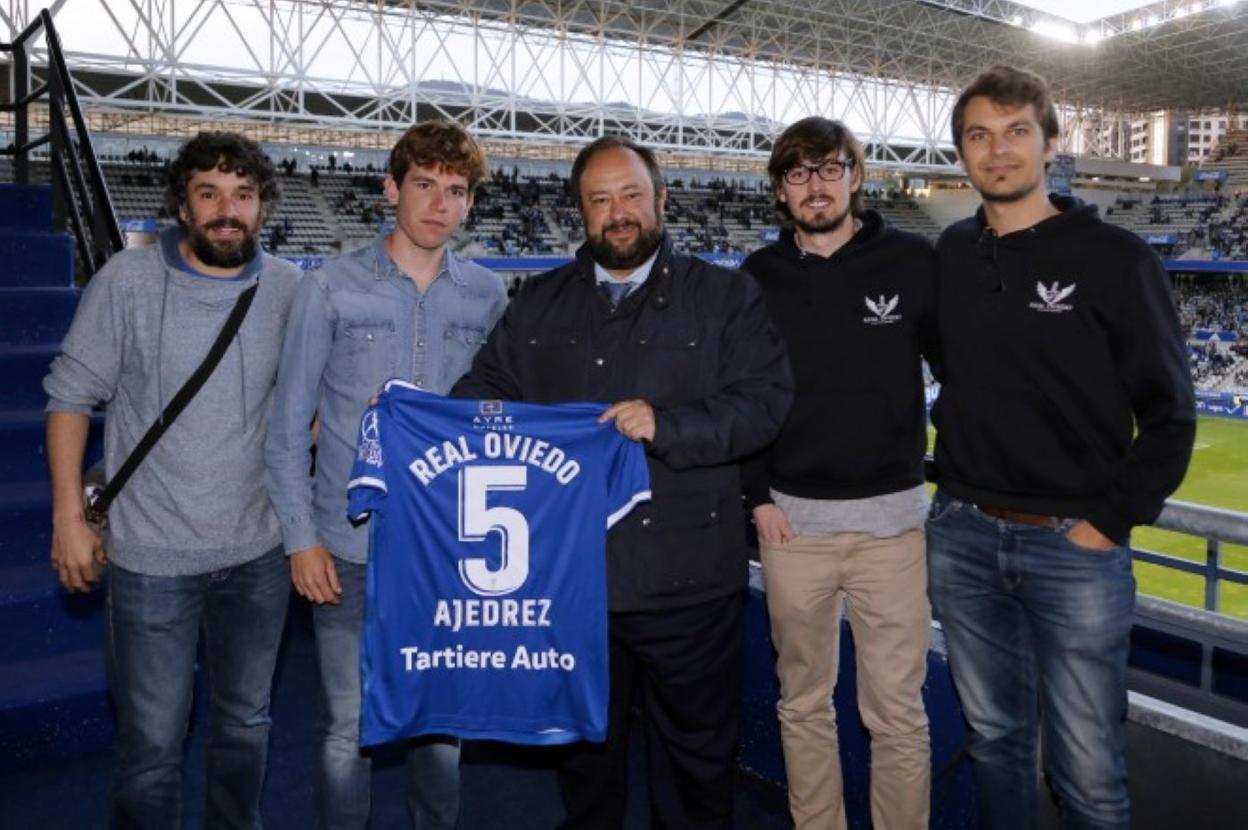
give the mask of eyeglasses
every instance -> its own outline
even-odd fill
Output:
[[[839,181],[843,178],[847,170],[853,166],[853,158],[844,160],[828,160],[815,165],[798,164],[786,170],[783,175],[785,182],[792,185],[802,185],[810,181],[812,174],[817,173],[821,180],[829,182]]]

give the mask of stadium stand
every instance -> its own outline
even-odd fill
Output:
[[[1231,129],[1224,134],[1210,156],[1202,166],[1203,170],[1226,172],[1226,179],[1223,185],[1224,189],[1231,192],[1237,192],[1248,189],[1248,129]]]
[[[1248,393],[1248,284],[1237,278],[1216,280],[1180,280],[1175,286],[1175,298],[1181,323],[1187,335],[1192,372],[1199,391]]]
[[[266,228],[262,243],[269,252],[288,257],[324,255],[365,245],[395,218],[383,192],[384,175],[381,171],[318,167],[305,173],[289,169],[281,173],[282,202]],[[470,218],[455,240],[456,250],[467,256],[569,255],[584,239],[579,216],[564,174],[523,175],[507,160],[480,186]],[[678,246],[699,253],[746,254],[763,244],[779,230],[769,190],[757,179],[731,179],[674,178],[670,183],[666,219]],[[172,222],[162,204],[165,160],[145,154],[140,158],[105,157],[102,165],[120,220],[133,222],[153,220],[158,227]],[[894,192],[872,191],[865,205],[882,213],[895,225],[934,240],[941,229],[914,200]],[[35,164],[35,181],[48,181],[46,163]]]
[[[1164,257],[1175,257],[1183,259],[1217,259],[1240,260],[1248,259],[1248,193],[1236,197],[1220,192],[1182,195],[1158,195],[1146,200],[1135,197],[1120,197],[1106,213],[1106,220],[1138,234],[1154,245]]]

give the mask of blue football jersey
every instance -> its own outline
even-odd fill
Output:
[[[393,380],[362,419],[348,499],[349,514],[357,521],[371,514],[370,551],[361,662],[362,682],[361,745],[371,745],[428,733],[533,744],[605,740],[608,697],[606,531],[651,493],[643,448],[597,420],[605,406],[585,403],[546,405],[444,398]]]

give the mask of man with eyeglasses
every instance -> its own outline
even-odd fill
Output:
[[[922,355],[932,356],[934,254],[927,240],[891,227],[878,213],[863,207],[864,166],[862,146],[842,123],[813,116],[793,124],[777,139],[768,166],[777,210],[786,226],[778,241],[752,254],[743,265],[759,281],[774,324],[787,344],[796,388],[793,406],[776,442],[745,468],[744,487],[757,529],[781,693],[779,712],[792,815],[798,830],[846,827],[833,698],[837,673],[842,602],[846,605],[857,654],[859,710],[872,738],[871,814],[878,828],[925,828],[928,824],[930,779],[928,723],[922,698],[929,628],[923,524],[927,505],[923,468],[926,433]]]

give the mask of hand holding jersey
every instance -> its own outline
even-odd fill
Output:
[[[613,421],[618,431],[626,437],[635,441],[653,441],[655,434],[655,417],[653,407],[644,400],[629,400],[617,403],[611,406],[599,416],[599,423]]]
[[[354,521],[371,514],[370,553],[362,661],[364,680],[361,743],[367,745],[430,733],[538,744],[604,740],[606,728],[607,688],[606,531],[641,501],[649,500],[649,477],[642,448],[606,425],[599,404],[538,405],[441,398],[394,380],[362,420],[349,489],[349,514]]]

